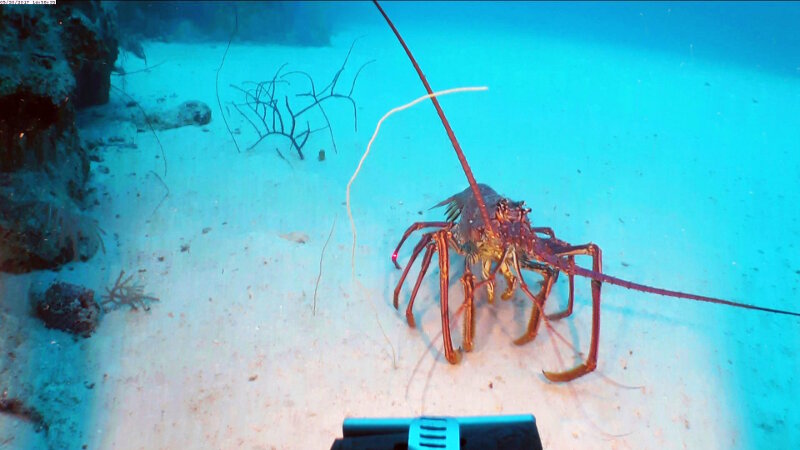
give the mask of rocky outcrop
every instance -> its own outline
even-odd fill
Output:
[[[154,112],[146,115],[146,120],[144,115],[134,115],[133,120],[139,130],[147,130],[151,126],[156,130],[164,130],[177,128],[190,125],[207,125],[211,120],[211,110],[208,105],[203,102],[197,101],[186,101],[175,107]]]
[[[100,305],[94,300],[94,291],[81,286],[63,282],[56,282],[50,286],[44,294],[34,294],[36,316],[43,321],[46,327],[63,331],[82,337],[90,337],[98,325],[101,314]]]
[[[75,79],[74,106],[79,109],[84,107],[104,104],[109,101],[110,75],[118,55],[118,34],[116,16],[113,10],[107,9],[98,1],[68,2],[55,11],[56,18],[61,29],[61,36],[64,55]]]
[[[78,207],[85,199],[89,170],[88,154],[81,148],[75,124],[75,109],[108,102],[110,74],[117,56],[116,23],[114,13],[108,11],[97,1],[61,3],[49,7],[3,6],[0,10],[0,86],[0,206],[0,269],[23,272],[40,268],[54,268],[68,261],[91,257],[90,247],[96,252],[98,245],[80,246],[81,237],[95,236],[91,221],[81,220],[82,214]],[[47,224],[66,223],[66,235],[76,236],[76,240],[60,239],[61,248],[42,250],[53,242],[37,243],[48,231],[40,227]]]
[[[13,174],[0,174],[0,271],[12,273],[24,273],[33,270],[53,269],[73,261],[86,261],[104,247],[103,232],[95,220],[83,213],[76,202],[68,196],[59,193],[50,183],[49,176],[42,172],[21,171]]]

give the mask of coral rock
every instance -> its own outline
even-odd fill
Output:
[[[45,324],[49,328],[57,329],[88,338],[98,326],[101,312],[100,306],[94,299],[94,291],[77,285],[63,282],[58,282],[51,285],[44,294],[36,303],[36,314]]]
[[[148,130],[150,125],[156,130],[164,130],[177,128],[190,125],[204,125],[209,123],[211,119],[211,110],[207,104],[199,101],[187,101],[173,108],[163,110],[147,115],[146,121],[141,114],[133,117],[134,122],[139,130]]]
[[[25,273],[33,270],[56,269],[64,264],[75,261],[86,261],[100,250],[104,250],[103,232],[95,220],[83,213],[72,199],[63,195],[56,195],[57,189],[53,188],[48,178],[43,173],[22,171],[11,174],[0,173],[0,271],[14,273]]]

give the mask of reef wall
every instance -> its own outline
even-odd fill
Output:
[[[55,267],[75,259],[86,260],[94,254],[100,245],[97,225],[83,216],[89,172],[89,159],[86,151],[81,147],[75,122],[75,110],[108,102],[111,72],[118,53],[116,14],[98,1],[64,3],[45,7],[15,6],[5,5],[0,8],[0,106],[0,270],[17,273]]]

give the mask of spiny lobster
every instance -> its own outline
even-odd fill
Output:
[[[453,348],[450,334],[448,297],[449,281],[449,248],[466,257],[464,272],[461,281],[465,290],[463,347],[467,352],[473,348],[474,328],[474,293],[476,288],[486,285],[490,302],[494,300],[494,279],[498,270],[505,277],[508,286],[501,298],[510,299],[516,285],[534,302],[525,334],[516,340],[515,344],[523,344],[535,338],[544,309],[544,303],[561,271],[569,276],[569,297],[566,309],[544,317],[553,320],[569,316],[573,308],[575,275],[591,279],[592,301],[592,327],[589,354],[584,362],[564,372],[543,372],[546,378],[555,382],[571,381],[594,370],[597,362],[600,320],[600,291],[603,282],[649,293],[800,317],[800,313],[763,307],[647,286],[620,279],[602,273],[602,251],[596,244],[572,245],[557,238],[551,229],[546,227],[533,227],[528,216],[532,209],[524,207],[524,202],[515,202],[499,195],[487,185],[477,183],[451,127],[427,80],[404,40],[377,0],[373,1],[405,51],[430,97],[452,144],[469,183],[470,187],[435,206],[448,205],[446,222],[418,222],[409,227],[392,255],[392,260],[398,269],[397,259],[399,251],[406,239],[416,230],[432,227],[440,229],[425,233],[414,249],[394,292],[394,307],[398,308],[400,291],[411,266],[420,253],[425,250],[419,275],[414,286],[406,312],[407,321],[413,328],[414,320],[412,310],[415,297],[435,252],[439,252],[442,333],[446,360],[453,364],[459,363],[460,355]],[[544,277],[538,294],[531,293],[522,275],[523,269],[540,273]],[[574,265],[575,255],[590,255],[594,264],[590,270]],[[481,262],[483,280],[478,283],[469,266]],[[486,203],[493,205],[491,216]]]
[[[501,296],[505,301],[511,298],[517,285],[534,303],[525,333],[513,342],[518,345],[532,341],[536,336],[542,317],[545,302],[560,272],[566,273],[569,279],[569,296],[565,310],[544,316],[548,320],[557,320],[572,315],[574,300],[574,275],[591,278],[592,304],[592,327],[589,353],[584,363],[562,372],[544,372],[545,377],[554,382],[570,381],[594,370],[597,362],[600,320],[600,295],[602,282],[650,293],[800,317],[800,313],[762,307],[653,287],[627,281],[602,273],[602,250],[595,244],[572,245],[556,237],[551,228],[532,226],[528,215],[532,209],[525,207],[524,201],[516,202],[501,196],[486,184],[478,184],[483,201],[493,206],[488,227],[483,220],[478,207],[479,201],[469,188],[439,203],[433,207],[447,206],[445,222],[416,222],[407,229],[392,256],[392,260],[399,270],[397,259],[400,248],[411,234],[420,229],[434,227],[439,229],[425,233],[414,249],[394,291],[394,307],[398,307],[401,288],[415,259],[425,250],[419,274],[406,309],[406,317],[410,326],[414,327],[413,304],[419,288],[435,252],[439,253],[442,325],[445,357],[452,365],[459,362],[460,354],[453,349],[450,333],[448,303],[449,273],[449,249],[465,257],[464,272],[461,279],[465,294],[464,307],[463,349],[470,352],[473,348],[474,330],[474,290],[486,285],[490,304],[494,301],[494,279],[497,272],[501,272],[508,286]],[[535,271],[543,277],[539,291],[533,295],[522,275],[524,270]],[[588,270],[575,265],[576,255],[592,256],[592,269]],[[482,280],[478,282],[470,267],[479,262],[482,268]]]

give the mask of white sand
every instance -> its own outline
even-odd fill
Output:
[[[106,232],[107,253],[54,274],[2,275],[5,311],[25,329],[13,375],[52,421],[48,444],[54,448],[127,449],[328,449],[347,417],[534,413],[546,448],[788,448],[800,446],[800,416],[793,404],[800,394],[796,378],[800,320],[655,296],[605,285],[598,371],[568,384],[550,384],[540,373],[561,368],[547,332],[523,348],[510,344],[525,328],[530,304],[522,296],[490,306],[479,294],[476,348],[454,367],[426,346],[433,340],[439,349],[438,270],[429,270],[415,307],[419,330],[410,329],[390,304],[399,273],[390,263],[390,254],[405,228],[416,220],[441,220],[441,211],[427,208],[467,185],[433,107],[426,102],[388,119],[353,189],[353,208],[358,229],[357,284],[350,277],[350,233],[343,204],[345,187],[380,115],[425,93],[389,29],[377,19],[372,26],[337,35],[331,48],[232,45],[220,79],[222,101],[241,100],[228,84],[270,78],[279,64],[310,72],[321,86],[327,82],[355,36],[366,34],[355,47],[343,87],[361,63],[374,58],[355,86],[360,128],[354,134],[348,104],[329,105],[339,152],[333,153],[326,133],[313,135],[304,162],[285,149],[293,170],[265,143],[250,152],[237,153],[219,115],[213,81],[225,45],[150,44],[145,47],[151,64],[167,61],[151,72],[128,76],[124,88],[146,108],[198,99],[213,107],[208,133],[195,126],[158,133],[169,163],[166,177],[154,137],[120,121],[103,121],[84,131],[136,141],[138,149],[108,147],[102,154],[111,174],[94,174],[93,183],[110,193],[93,212]],[[798,204],[800,88],[796,80],[693,59],[539,37],[510,30],[475,28],[454,43],[447,30],[416,29],[407,21],[398,24],[435,89],[488,84],[489,92],[458,94],[440,100],[479,180],[533,207],[532,220],[574,243],[595,242],[603,248],[606,273],[647,284],[778,308],[798,310]],[[112,284],[120,269],[140,273],[147,292],[161,298],[148,314],[118,310],[105,316],[95,337],[76,343],[64,333],[45,330],[25,312],[27,286],[56,278],[83,283],[100,291]],[[590,328],[589,282],[579,281],[575,314],[555,327],[586,352]],[[0,422],[0,444],[7,439],[11,448],[43,448],[43,437],[26,424],[4,416]],[[335,219],[336,227],[325,254],[315,313],[311,311],[320,253]],[[451,309],[461,303],[459,257],[452,256]],[[233,115],[230,121],[243,148],[254,141],[247,124]],[[563,278],[548,303],[553,308],[567,300]],[[154,214],[164,191],[150,170],[164,178],[171,194]],[[290,233],[308,234],[305,245],[280,237]],[[570,366],[579,358],[561,344],[561,355]],[[115,93],[107,113],[128,101]],[[378,322],[395,348],[396,365]],[[141,61],[129,58],[127,70],[141,69]],[[405,262],[416,239],[411,240],[399,259]],[[325,162],[315,160],[320,147],[328,150]]]

